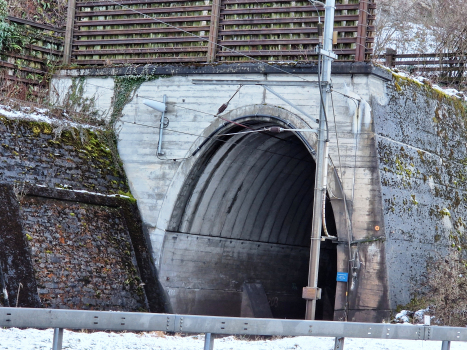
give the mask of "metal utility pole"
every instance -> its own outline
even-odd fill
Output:
[[[303,298],[307,300],[306,305],[306,320],[315,320],[316,301],[321,298],[321,291],[317,286],[320,252],[320,247],[323,218],[323,207],[326,191],[327,175],[328,139],[326,117],[328,108],[327,103],[330,92],[331,63],[336,56],[332,53],[335,0],[326,0],[324,28],[323,45],[320,44],[317,50],[320,58],[322,57],[321,76],[320,111],[319,122],[318,145],[316,161],[316,168],[312,225],[308,287],[303,288]]]

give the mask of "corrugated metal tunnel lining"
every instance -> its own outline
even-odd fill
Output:
[[[243,134],[232,138],[229,143],[221,144],[199,178],[186,205],[184,214],[177,231],[196,234],[263,242],[308,246],[311,227],[311,220],[315,164],[308,151],[292,133],[272,134],[259,133],[255,134]]]
[[[304,302],[301,298],[301,290],[307,283],[309,248],[312,216],[315,163],[310,151],[296,135],[290,132],[276,134],[259,132],[234,135],[211,139],[185,182],[173,212],[165,242],[161,268],[161,282],[171,295],[174,312],[239,316],[243,284],[250,282],[261,283],[268,297],[274,317],[304,318]],[[254,130],[278,125],[272,122],[251,120],[243,123]],[[332,318],[335,289],[331,287],[326,315],[321,318]],[[331,232],[336,232],[331,208],[328,204],[327,216]],[[227,134],[249,131],[239,125],[222,132]],[[336,256],[323,252],[323,261],[335,265]]]

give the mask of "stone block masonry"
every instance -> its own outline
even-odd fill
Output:
[[[388,102],[381,104],[374,101],[373,107],[381,183],[386,236],[387,264],[392,267],[388,270],[388,283],[390,287],[391,307],[408,304],[412,298],[419,298],[423,295],[429,261],[448,258],[450,250],[464,251],[467,247],[464,234],[465,226],[467,191],[466,147],[467,141],[466,110],[460,100],[443,94],[427,85],[395,76],[395,88],[388,90]]]
[[[115,310],[147,310],[147,303],[141,279],[137,269],[136,259],[126,225],[119,209],[94,205],[28,196],[21,203],[20,215],[34,267],[39,296],[44,307],[82,309]]]
[[[47,123],[21,120],[12,120],[0,115],[0,131],[2,138],[0,148],[0,204],[3,209],[0,215],[0,242],[3,252],[0,256],[0,306],[12,306],[131,311],[163,311],[163,303],[158,290],[157,280],[134,199],[119,194],[129,194],[126,178],[98,131],[72,128],[62,130]]]
[[[105,194],[112,194],[129,191],[125,180],[113,160],[111,152],[99,139],[99,131],[70,129],[60,132],[47,123],[18,120],[11,120],[0,115],[0,133],[2,137],[0,147],[0,181],[8,183],[17,183],[39,185],[54,188],[64,188],[76,190],[83,190]]]

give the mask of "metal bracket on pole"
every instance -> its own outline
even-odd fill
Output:
[[[165,111],[166,110],[164,110],[161,117],[159,131],[159,137],[157,153],[158,156],[164,155],[164,153],[162,151],[162,141],[164,125]],[[164,106],[166,103],[166,95],[163,96],[163,100]]]
[[[321,294],[322,290],[320,288],[310,287],[304,287],[302,293],[302,298],[308,300],[317,300],[321,299]]]
[[[337,55],[330,51],[318,48],[320,47],[318,45],[315,49],[315,52],[327,57],[331,59],[337,59]]]

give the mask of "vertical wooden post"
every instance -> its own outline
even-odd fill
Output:
[[[369,0],[361,0],[359,7],[359,14],[357,34],[356,48],[355,61],[359,62],[363,62],[365,60],[366,38],[367,34],[368,16],[368,7]]]
[[[65,35],[64,44],[63,59],[62,63],[66,65],[70,63],[71,57],[72,46],[73,36],[73,30],[75,18],[75,10],[76,0],[68,0],[67,18]]]
[[[221,0],[213,0],[212,4],[211,17],[209,34],[209,38],[207,56],[207,62],[210,63],[214,62],[216,57],[216,46],[218,38],[219,28],[220,11],[221,5]]]
[[[397,51],[391,48],[386,48],[385,59],[385,66],[390,67],[394,67],[395,65],[395,61],[396,57],[395,56],[397,53]]]

